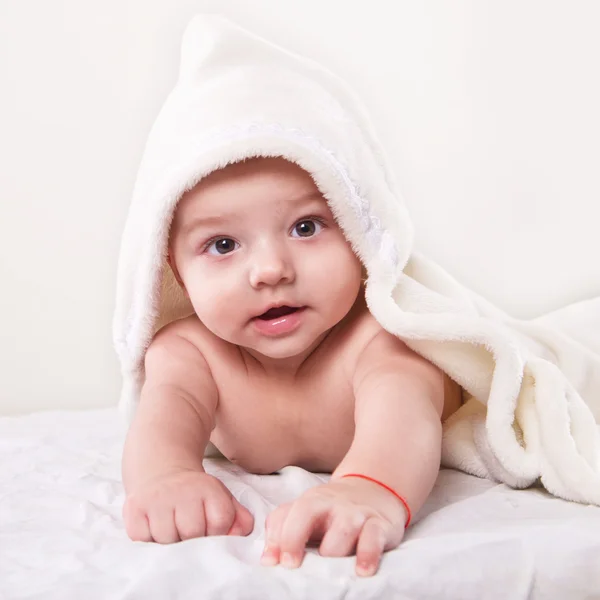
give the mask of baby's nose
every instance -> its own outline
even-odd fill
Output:
[[[272,251],[271,253],[263,253],[254,257],[252,263],[250,273],[250,282],[253,287],[259,287],[262,285],[268,285],[272,286],[282,283],[290,283],[295,278],[294,269],[291,260],[287,257]]]

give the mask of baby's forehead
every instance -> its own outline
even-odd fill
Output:
[[[208,190],[223,187],[230,187],[259,179],[263,181],[286,181],[315,186],[314,182],[310,174],[298,165],[282,157],[255,157],[231,163],[221,168],[215,170],[206,175],[189,192]]]
[[[311,195],[325,200],[319,191],[311,175],[296,164],[281,157],[257,157],[233,163],[210,173],[197,182],[192,188],[185,192],[175,207],[174,221],[180,222],[195,217],[197,213],[233,205],[243,197],[245,202],[250,200],[254,195],[258,201],[269,198],[293,198]]]

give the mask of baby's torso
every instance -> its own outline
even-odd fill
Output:
[[[352,376],[356,362],[365,346],[382,328],[365,308],[355,314],[341,327],[333,330],[306,362],[293,382],[266,377],[260,367],[244,356],[238,347],[219,339],[197,322],[194,326],[194,338],[206,358],[219,393],[219,398],[214,427],[210,440],[224,456],[249,472],[258,473],[271,473],[289,465],[294,465],[316,472],[332,472],[349,450],[354,434],[354,399]],[[455,405],[460,393],[457,389],[452,401]]]
[[[223,366],[222,376],[230,378],[218,384],[220,395],[215,427],[211,436],[211,441],[225,457],[248,471],[258,473],[271,473],[287,465],[295,465],[317,472],[330,471],[339,463],[348,449],[354,435],[353,394],[340,365],[333,365],[326,376],[317,373],[312,383],[297,382],[293,388],[283,385],[271,384],[247,377],[243,364],[237,365],[241,371],[233,375],[227,373],[231,366]]]
[[[209,365],[219,393],[215,424],[210,440],[223,455],[246,470],[256,473],[270,473],[289,465],[296,465],[312,471],[325,472],[333,470],[347,452],[354,436],[354,396],[352,387],[351,372],[360,352],[381,327],[366,311],[358,311],[342,327],[334,329],[306,361],[293,381],[266,376],[263,369],[235,346],[217,338],[201,326],[196,328],[198,343]]]

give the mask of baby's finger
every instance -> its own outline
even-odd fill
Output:
[[[145,511],[137,508],[129,502],[124,503],[123,513],[124,521],[127,534],[132,541],[137,541],[148,542],[152,541],[152,537],[147,517]]]
[[[377,571],[379,564],[386,542],[386,537],[384,529],[380,520],[374,516],[365,521],[364,525],[359,535],[356,552],[356,574],[362,576],[371,576]]]
[[[351,555],[357,543],[358,536],[365,522],[366,517],[362,514],[358,513],[339,513],[334,516],[330,526],[326,532],[319,548],[319,552],[322,556],[337,557],[341,557]]]
[[[234,505],[230,502],[222,502],[219,497],[217,501],[209,499],[204,501],[204,506],[206,522],[206,536],[226,535],[229,531],[235,519]]]
[[[298,567],[302,561],[307,543],[316,527],[320,527],[329,514],[330,503],[316,499],[306,500],[302,498],[293,503],[282,528],[280,548],[281,552],[281,561],[282,566],[290,568]]]
[[[235,513],[234,521],[227,535],[236,535],[247,536],[252,532],[254,525],[254,518],[251,512],[244,506],[240,503],[232,495],[232,501]]]
[[[268,515],[265,524],[265,547],[261,559],[261,564],[268,566],[272,566],[278,564],[280,559],[280,544],[282,527],[285,520],[291,507],[291,503],[286,503],[281,505]]]
[[[164,544],[174,543],[180,541],[175,522],[174,508],[160,507],[149,511],[148,518],[152,539],[156,542]]]
[[[174,517],[177,530],[179,536],[182,541],[189,539],[206,536],[206,526],[204,504],[199,498],[196,502],[190,503],[185,506],[176,507]]]

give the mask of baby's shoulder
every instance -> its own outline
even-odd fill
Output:
[[[403,366],[407,366],[407,361],[427,362],[410,349],[402,339],[386,330],[365,307],[365,310],[360,310],[350,319],[343,323],[338,332],[334,343],[338,350],[347,349],[343,354],[349,359],[348,363],[354,375],[357,369],[370,369],[374,366],[385,364],[394,369],[400,362]]]
[[[346,344],[358,348],[368,343],[374,337],[380,333],[383,329],[379,323],[366,308],[355,314],[350,318],[341,323],[338,332],[339,343]]]
[[[160,343],[161,340],[177,337],[182,338],[193,345],[204,357],[210,364],[212,358],[224,352],[226,344],[208,329],[197,316],[194,314],[187,317],[171,322],[160,329],[155,335],[152,343]]]
[[[352,370],[363,355],[365,350],[371,343],[374,339],[383,335],[388,335],[380,324],[373,316],[366,307],[357,311],[350,315],[338,325],[334,334],[329,341],[328,351],[336,355],[338,359],[336,362],[343,359]]]
[[[154,343],[163,339],[174,337],[182,337],[191,341],[195,342],[206,337],[208,330],[197,317],[195,314],[190,316],[173,321],[160,328],[155,334],[152,341]]]

